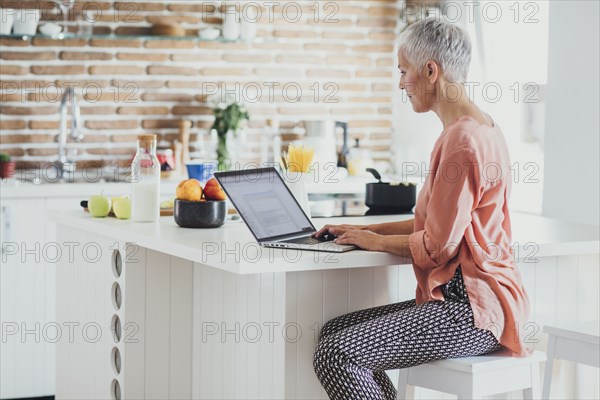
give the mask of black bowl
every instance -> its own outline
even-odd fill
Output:
[[[227,214],[227,201],[211,201],[199,202],[176,199],[174,203],[174,217],[175,221],[180,227],[189,228],[218,228],[224,224]]]

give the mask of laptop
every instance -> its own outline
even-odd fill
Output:
[[[286,248],[339,253],[357,249],[352,245],[338,245],[332,241],[336,238],[331,235],[325,235],[321,238],[315,238],[311,235],[317,231],[294,197],[276,169],[272,168],[266,168],[220,172],[214,173],[215,177],[260,245],[265,247]]]

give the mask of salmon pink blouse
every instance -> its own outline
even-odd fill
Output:
[[[496,124],[492,127],[482,124],[470,117],[464,116],[446,127],[437,141],[431,154],[430,169],[423,188],[419,194],[415,211],[414,232],[408,237],[417,281],[416,298],[417,303],[435,300],[444,300],[440,286],[449,281],[460,266],[477,327],[491,331],[503,346],[516,356],[525,356],[528,352],[521,337],[529,310],[529,300],[522,283],[521,275],[515,264],[511,248],[511,227],[508,203],[511,187],[510,163],[508,149],[501,130]]]

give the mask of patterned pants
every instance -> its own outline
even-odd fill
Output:
[[[314,356],[314,371],[331,400],[344,399],[396,399],[396,389],[384,370],[404,368],[440,359],[482,355],[502,348],[490,331],[475,328],[472,312],[459,266],[455,275],[442,289],[446,301],[432,301],[417,305],[413,300],[357,311],[332,319],[323,327]]]

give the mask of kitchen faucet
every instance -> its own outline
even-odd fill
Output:
[[[83,134],[80,130],[80,109],[73,86],[69,86],[65,90],[61,99],[59,110],[60,116],[60,120],[58,142],[58,150],[60,174],[61,178],[63,176],[65,171],[72,173],[75,171],[76,163],[67,159],[66,149],[67,145],[67,103],[71,101],[71,127],[70,138],[78,142],[84,138]]]

